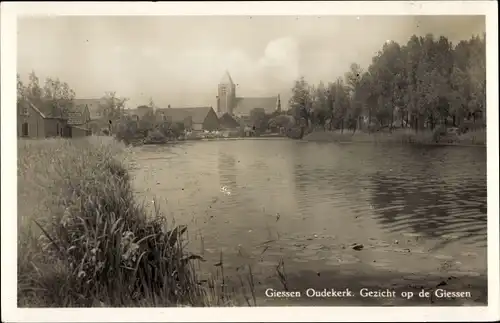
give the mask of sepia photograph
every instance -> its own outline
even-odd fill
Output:
[[[203,14],[119,13],[103,9],[83,14],[68,5],[67,14],[21,14],[22,5],[8,18],[12,23],[12,60],[6,61],[2,44],[2,205],[2,214],[2,232],[9,232],[12,257],[4,261],[4,236],[2,240],[2,265],[12,266],[11,301],[18,310],[70,308],[232,308],[298,308],[313,312],[331,307],[325,318],[340,310],[363,311],[362,307],[382,307],[380,314],[398,307],[417,308],[477,308],[498,319],[498,199],[492,207],[488,202],[498,198],[498,172],[498,159],[490,159],[492,148],[498,157],[498,92],[498,57],[498,30],[487,29],[489,18],[498,26],[495,6],[479,1],[477,14],[470,10],[398,14],[360,10],[359,3],[322,13],[321,3],[315,3],[315,14],[278,14],[286,3],[269,3],[269,14],[247,13],[241,8],[228,15],[214,9]],[[6,33],[6,14],[2,16],[2,42]],[[252,312],[244,312],[238,320],[251,320]],[[15,186],[3,181],[8,172]],[[486,53],[494,46],[496,58]],[[12,153],[8,166],[3,155]],[[114,317],[94,317],[101,322]],[[14,100],[14,73],[17,93]]]

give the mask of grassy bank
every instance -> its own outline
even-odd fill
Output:
[[[135,201],[126,168],[126,148],[109,137],[91,137],[79,140],[52,139],[48,140],[18,140],[18,306],[26,307],[148,306],[192,306],[225,305],[227,298],[221,297],[214,285],[208,286],[200,284],[197,280],[192,260],[200,257],[187,253],[182,235],[188,229],[183,226],[169,227],[158,209],[150,215],[143,206]]]
[[[486,130],[471,131],[464,134],[437,134],[431,131],[424,131],[416,132],[412,130],[396,130],[391,133],[385,132],[368,133],[358,131],[354,133],[345,130],[342,134],[340,131],[315,131],[304,136],[303,140],[321,142],[334,142],[371,143],[391,143],[412,144],[435,145],[447,145],[486,146]]]

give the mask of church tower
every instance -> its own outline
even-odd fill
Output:
[[[217,107],[217,113],[221,115],[225,113],[231,114],[233,113],[234,105],[236,100],[235,85],[228,71],[226,71],[223,77],[218,86]]]

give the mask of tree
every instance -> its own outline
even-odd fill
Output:
[[[339,128],[343,132],[348,112],[350,108],[350,101],[347,87],[346,87],[343,78],[338,78],[335,83],[330,84],[329,92],[331,97],[331,105],[330,126],[330,130],[332,127]]]
[[[260,108],[255,108],[250,111],[250,119],[253,125],[257,131],[264,132],[268,127],[269,116],[267,116],[264,109]]]
[[[446,127],[451,117],[455,126],[460,126],[467,117],[474,124],[481,118],[485,118],[486,108],[486,54],[485,37],[475,36],[468,40],[461,41],[455,46],[444,36],[436,37],[430,33],[422,37],[414,35],[402,46],[396,42],[386,42],[381,49],[372,59],[371,63],[364,71],[357,63],[352,63],[342,79],[338,79],[325,87],[321,81],[318,86],[309,86],[303,77],[296,81],[292,90],[293,95],[290,101],[290,114],[301,120],[305,119],[318,126],[329,122],[330,129],[339,128],[343,131],[345,127],[356,130],[359,126],[362,117],[368,120],[368,132],[375,126],[392,128],[398,124],[396,118],[400,118],[401,127],[408,126],[418,131],[426,127],[433,129],[440,125]],[[464,126],[465,131],[470,125]]]
[[[65,82],[60,81],[59,78],[54,78],[50,77],[46,78],[43,88],[40,85],[39,79],[33,70],[29,75],[29,82],[27,86],[24,85],[19,74],[17,76],[17,96],[18,100],[28,99],[34,104],[38,106],[43,106],[51,109],[51,113],[55,116],[64,116],[71,109],[75,95],[74,90]]]
[[[352,63],[349,71],[345,74],[346,86],[347,94],[351,103],[349,106],[349,109],[347,113],[347,119],[348,127],[355,130],[359,127],[361,122],[360,119],[362,112],[362,95],[360,87],[363,71],[359,65],[355,63]]]
[[[119,98],[116,96],[116,92],[106,92],[101,101],[102,101],[99,108],[101,113],[107,119],[113,121],[121,118],[125,104],[129,100],[126,98]]]
[[[469,107],[469,111],[473,118],[475,124],[478,114],[484,116],[486,112],[486,49],[484,35],[482,39],[478,37],[473,37],[470,41],[470,56],[467,68],[470,82],[470,89],[471,99],[468,106]]]
[[[317,87],[311,87],[310,93],[312,104],[312,110],[310,114],[311,123],[316,126],[316,125],[324,128],[327,120],[330,114],[329,107],[329,96],[327,87],[321,81]]]
[[[36,104],[40,104],[42,100],[43,92],[41,86],[40,88],[39,79],[33,70],[29,75],[29,83],[27,87],[26,88],[26,98],[27,98],[32,102]]]
[[[282,128],[286,130],[290,129],[294,124],[294,120],[292,116],[286,115],[279,115],[270,119],[268,123],[270,129],[280,129]]]
[[[46,79],[45,84],[43,90],[43,97],[44,101],[48,102],[52,108],[54,115],[60,114],[65,116],[71,108],[75,97],[75,93],[69,86],[66,82],[62,82],[57,78],[54,79],[50,77]]]
[[[304,77],[300,77],[296,82],[292,90],[292,96],[289,101],[290,110],[292,111],[292,114],[299,123],[301,123],[301,128],[309,124],[309,111],[311,107],[311,100],[310,89],[309,84],[305,81]]]
[[[19,101],[26,97],[26,90],[27,90],[23,83],[19,74],[17,74],[17,100]]]
[[[374,79],[372,75],[368,72],[364,72],[361,78],[360,82],[358,86],[358,90],[359,96],[357,97],[361,100],[362,112],[367,118],[368,131],[371,131],[371,129],[374,112],[376,108],[378,96],[377,97],[377,92],[374,86]]]

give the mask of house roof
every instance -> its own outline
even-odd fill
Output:
[[[238,127],[240,124],[236,117],[234,117],[228,114],[229,113],[225,113],[218,119],[220,120],[220,124],[225,127],[232,128]]]
[[[213,107],[190,107],[188,108],[164,108],[156,109],[156,114],[158,115],[163,114],[168,117],[172,118],[172,122],[184,122],[185,118],[191,117],[193,123],[203,123],[208,114]]]
[[[44,118],[49,118],[68,119],[68,123],[78,124],[83,122],[73,119],[80,119],[83,115],[86,106],[81,104],[77,104],[74,100],[66,111],[59,109],[55,106],[53,102],[46,100],[40,100],[35,103],[30,100],[26,99],[19,102],[20,106],[27,104],[29,104],[33,110],[40,114]]]
[[[87,120],[83,120],[84,116],[85,109],[88,108],[84,105],[79,105],[77,106],[73,106],[68,112],[67,118],[68,120],[68,124],[71,125],[82,124]]]
[[[257,108],[261,108],[265,110],[265,112],[269,114],[276,111],[278,98],[276,95],[272,97],[254,97],[236,98],[236,103],[234,111],[233,109],[233,114],[242,115],[250,115],[251,110]]]
[[[47,117],[43,111],[42,111],[38,108],[30,101],[26,99],[24,100],[19,100],[17,103],[18,108],[19,110],[17,111],[21,111],[22,108],[27,108],[28,106],[30,107],[43,118],[47,118]]]
[[[30,100],[26,99],[18,102],[18,104],[22,106],[27,104],[28,105],[35,111],[40,114],[43,118],[58,118],[62,119],[66,117],[63,114],[63,110],[61,109],[57,109],[52,102],[45,100],[41,100],[35,104]]]
[[[101,118],[100,112],[101,106],[102,105],[106,103],[104,99],[95,99],[89,98],[91,99],[74,99],[73,102],[74,107],[83,106],[87,106],[89,111],[90,117],[92,119],[97,119]]]
[[[89,129],[84,127],[73,125],[69,125],[73,128],[87,131],[92,131]]]

